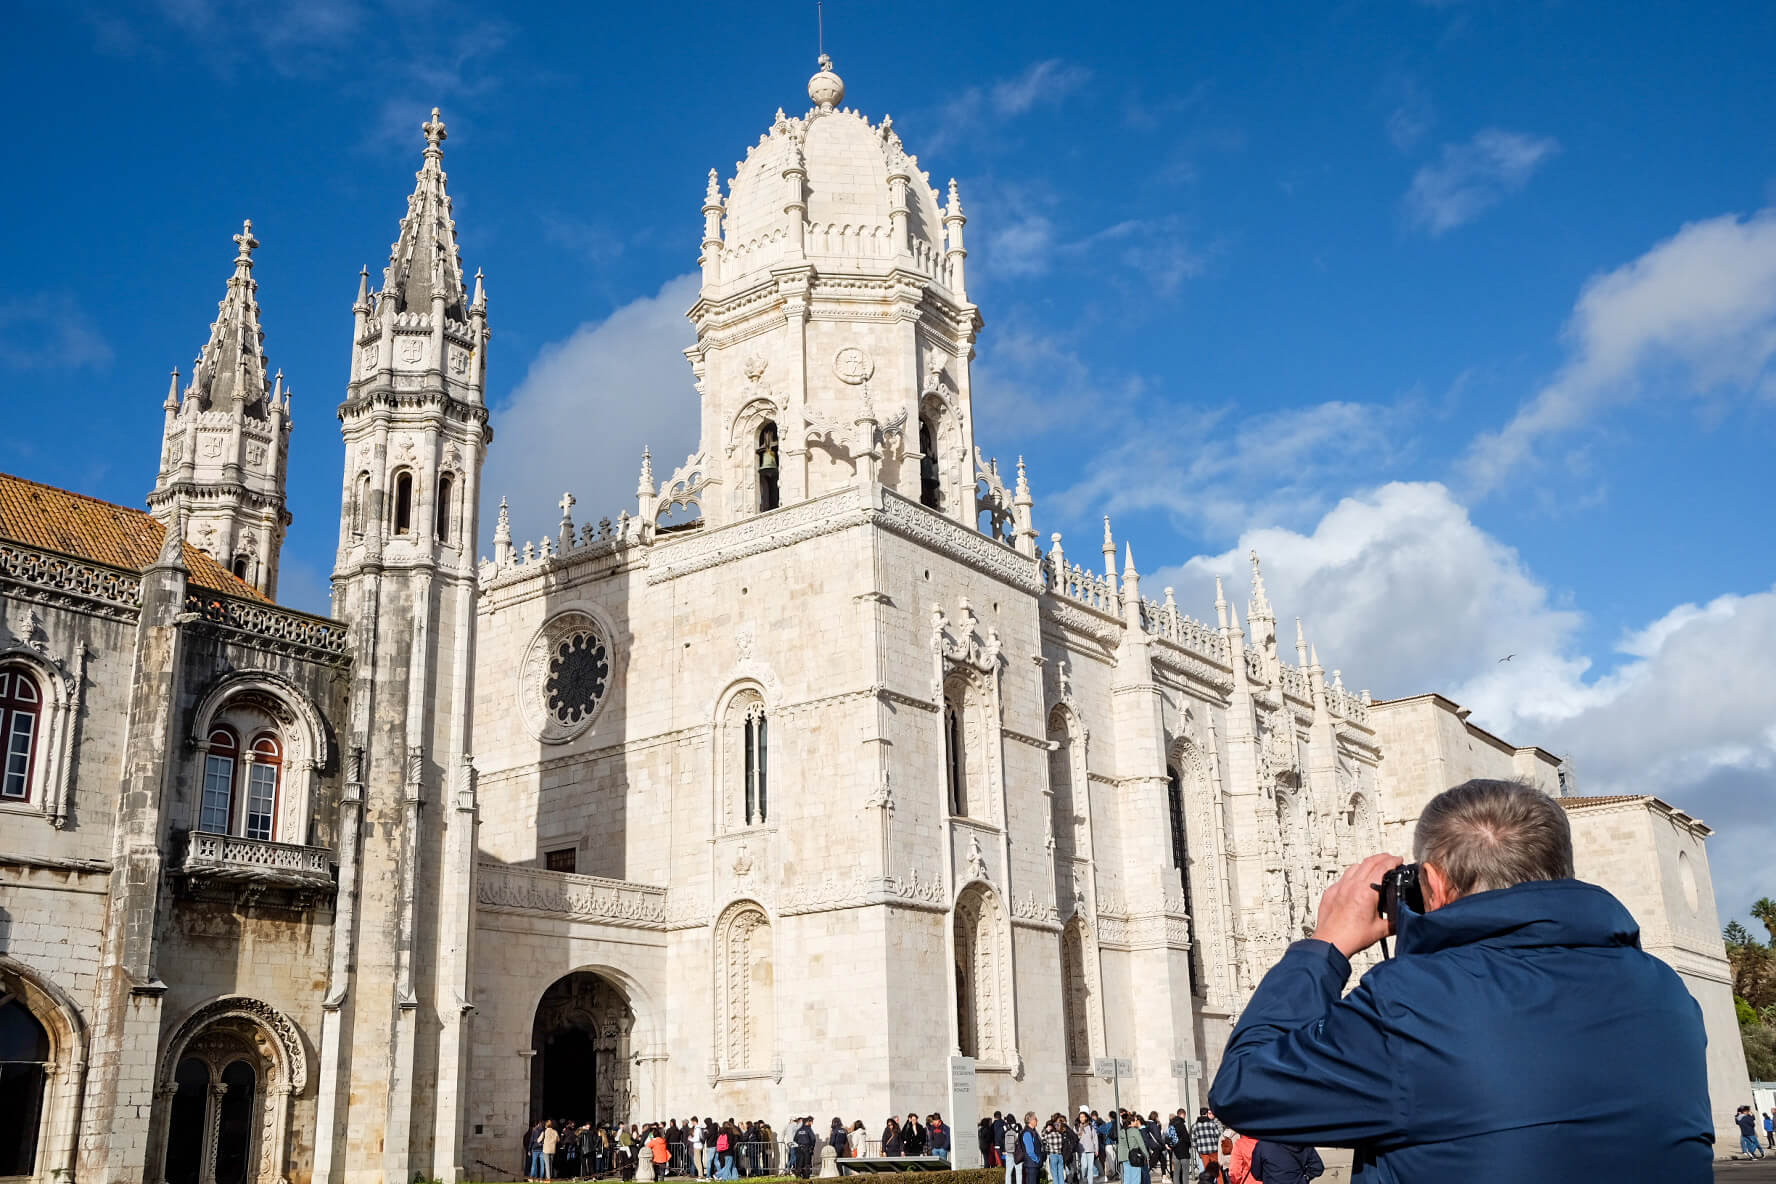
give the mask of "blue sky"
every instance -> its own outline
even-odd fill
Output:
[[[1723,912],[1775,891],[1776,770],[1776,560],[1769,517],[1776,400],[1775,10],[1765,3],[1595,5],[1392,0],[1330,5],[1119,6],[966,4],[934,13],[838,0],[826,6],[827,41],[854,105],[894,123],[936,183],[957,176],[970,217],[970,291],[986,318],[974,382],[982,450],[1029,461],[1040,529],[1094,553],[1107,512],[1155,587],[1173,584],[1185,609],[1206,617],[1213,573],[1233,574],[1256,543],[1282,617],[1302,615],[1327,664],[1382,696],[1441,688],[1511,739],[1571,753],[1585,792],[1654,791],[1709,820]],[[14,7],[0,80],[15,116],[0,232],[11,281],[0,301],[0,383],[17,429],[0,440],[0,468],[138,506],[152,483],[167,370],[189,368],[221,295],[241,218],[254,219],[267,352],[296,391],[284,600],[324,611],[342,458],[333,412],[343,390],[358,266],[381,268],[420,158],[419,125],[435,103],[451,128],[446,158],[467,267],[488,273],[496,440],[486,468],[489,494],[511,493],[521,535],[551,531],[563,488],[593,517],[629,506],[641,444],[675,458],[694,444],[695,398],[683,357],[706,169],[726,176],[778,107],[801,110],[815,49],[813,5],[513,5],[325,0],[287,8],[221,0]]]

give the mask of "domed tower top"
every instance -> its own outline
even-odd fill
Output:
[[[806,90],[814,106],[797,118],[778,111],[771,127],[737,164],[725,198],[714,180],[705,196],[704,273],[706,294],[762,280],[778,267],[812,264],[824,272],[884,274],[895,269],[922,274],[962,299],[959,202],[944,210],[929,178],[905,148],[889,116],[874,125],[865,114],[842,106],[847,87],[824,52]]]

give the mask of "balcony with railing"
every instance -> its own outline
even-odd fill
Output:
[[[191,895],[233,897],[237,903],[263,901],[305,909],[336,892],[330,849],[199,831],[192,831],[186,837],[186,850],[176,869]]]

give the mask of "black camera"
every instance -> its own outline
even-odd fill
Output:
[[[1399,911],[1399,906],[1403,903],[1415,912],[1422,914],[1425,909],[1419,864],[1403,864],[1386,871],[1381,883],[1373,886],[1380,894],[1379,914],[1397,927]]]

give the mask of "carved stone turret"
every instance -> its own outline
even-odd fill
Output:
[[[269,379],[253,271],[253,252],[259,245],[248,220],[234,237],[238,254],[215,320],[181,397],[176,369],[163,408],[164,418],[159,470],[147,503],[152,514],[171,527],[183,516],[185,541],[202,549],[268,597],[275,597],[281,548],[291,518],[284,499],[292,398],[280,371]]]

